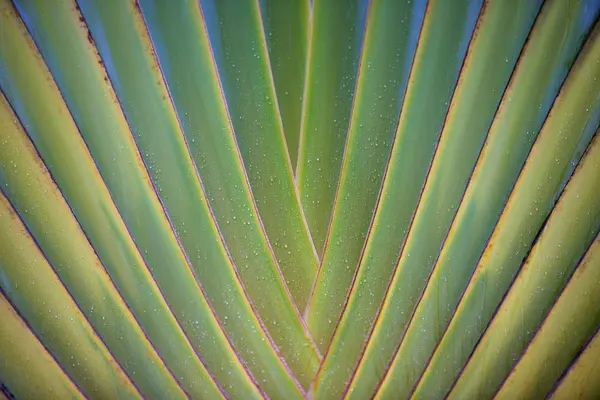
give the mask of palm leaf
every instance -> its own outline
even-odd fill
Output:
[[[11,381],[10,390],[4,383],[0,387],[0,396],[2,400],[9,399],[9,393],[25,398],[48,397],[83,399],[83,395],[65,372],[57,361],[32,332],[31,329],[12,306],[3,294],[0,298],[0,310],[3,322],[0,328],[2,332],[2,353],[3,357],[2,370],[2,375],[5,381]],[[25,379],[26,375],[35,376],[35,383]]]
[[[459,0],[331,0],[172,0],[0,0],[0,398],[267,398],[280,399],[594,398],[599,397],[600,255],[600,3],[596,0]]]
[[[562,379],[557,382],[557,386],[553,392],[550,398],[555,399],[567,399],[576,396],[581,399],[593,399],[600,390],[597,379],[598,373],[597,361],[599,354],[600,336],[598,330],[591,341],[582,350],[582,354],[578,355],[572,366],[566,370]]]

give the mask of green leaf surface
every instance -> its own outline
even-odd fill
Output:
[[[269,57],[284,131],[288,150],[292,166],[295,170],[297,164],[302,107],[305,79],[305,75],[309,35],[311,20],[311,6],[309,0],[260,0],[260,4],[264,30],[267,41]]]
[[[4,294],[0,292],[0,348],[0,353],[3,359],[0,363],[0,399],[8,400],[10,396],[22,398],[39,398],[86,399],[81,392],[57,362],[33,333],[30,328],[8,301]],[[29,378],[35,376],[34,380]]]
[[[167,365],[192,380],[203,375],[203,368],[195,353],[199,353],[214,373],[219,375],[219,383],[230,389],[251,393],[255,387],[232,349],[195,281],[148,179],[124,117],[88,38],[86,29],[81,24],[75,4],[65,1],[48,8],[31,3],[18,5],[27,8],[28,23],[34,28],[43,53],[52,50],[51,66],[64,65],[64,74],[56,74],[59,91],[24,29],[16,26],[9,45],[0,46],[2,87],[55,180],[105,267]],[[73,106],[74,122],[62,96]],[[219,396],[217,387],[210,384],[204,388]],[[58,21],[64,30],[49,29]],[[75,54],[80,58],[79,63],[70,62]],[[104,185],[103,179],[110,185],[111,194]],[[123,222],[119,210],[127,218]],[[176,313],[178,320],[174,319],[171,309]],[[202,380],[210,382],[211,378],[206,376]],[[85,61],[87,68],[78,67]],[[169,305],[163,297],[163,292],[169,300]],[[90,157],[87,145],[95,158]]]
[[[366,30],[353,110],[345,150],[339,185],[322,261],[306,316],[308,327],[320,349],[326,351],[342,311],[343,306],[367,234],[398,123],[398,116],[402,106],[425,9],[425,2],[403,2],[382,0],[370,3],[368,13]]]
[[[594,40],[589,40],[587,48],[582,50],[541,130],[519,178],[512,191],[501,217],[487,242],[483,242],[481,248],[486,250],[475,261],[477,268],[464,266],[460,269],[455,262],[465,260],[458,257],[458,250],[444,249],[440,258],[446,264],[439,264],[430,282],[438,282],[427,289],[413,321],[442,321],[430,337],[420,333],[418,342],[407,342],[406,348],[411,344],[433,343],[426,346],[435,350],[435,343],[443,336],[415,392],[415,396],[422,398],[443,394],[449,390],[509,286],[574,168],[598,126],[600,109],[599,84],[595,76],[594,66],[598,56]],[[483,187],[493,182],[495,188],[498,181],[486,176],[486,169],[493,173],[491,159],[486,166],[485,154],[474,179]],[[489,155],[496,146],[496,153],[501,152],[500,142],[508,139],[497,135],[502,131],[497,126],[490,131]],[[475,224],[470,225],[471,233],[451,232],[449,238],[456,245],[472,236]],[[560,21],[565,14],[561,7],[562,2],[556,2],[557,9],[546,9],[548,17],[554,16]],[[457,216],[467,222],[467,208]],[[513,103],[518,99],[516,90],[504,96],[512,94]],[[508,121],[518,115],[511,116],[507,113],[503,115]],[[421,324],[410,328],[419,333]],[[449,287],[448,279],[451,275],[453,286]],[[548,37],[549,45],[554,47],[554,42]],[[570,64],[562,62],[561,69]],[[583,32],[575,36],[584,36]],[[451,307],[442,307],[446,303]]]
[[[411,217],[419,200],[421,189],[429,170],[429,164],[436,145],[437,138],[444,123],[447,110],[482,2],[462,2],[450,4],[433,2],[429,4],[416,57],[406,97],[406,102],[402,110],[390,162],[376,207],[376,211],[365,247],[359,258],[359,269],[353,279],[349,299],[343,310],[344,314],[330,348],[321,372],[325,378],[316,382],[316,386],[326,394],[330,385],[342,390],[351,377],[368,337],[397,259],[406,233],[410,227]],[[425,65],[425,60],[440,57],[436,62]],[[405,174],[409,168],[411,173]]]
[[[172,375],[148,340],[145,332],[141,329],[131,311],[116,289],[67,204],[43,164],[5,99],[0,98],[0,139],[2,143],[0,149],[0,187],[24,222],[43,254],[84,314],[115,357],[142,392],[149,394],[168,393],[175,398],[183,396]],[[180,376],[184,376],[189,383],[185,385],[190,392],[204,393],[199,388],[214,385],[207,372],[202,366],[197,372],[203,374],[207,381],[201,382],[185,368],[185,364],[179,362],[177,366]]]
[[[494,395],[541,323],[573,271],[600,230],[600,186],[600,135],[595,138],[545,226],[506,296],[469,359],[463,372],[449,395],[449,399],[483,397]],[[501,270],[500,262],[488,264],[476,272],[476,277],[483,276],[491,278]],[[499,252],[512,250],[519,245],[510,246],[498,241]],[[544,137],[542,137],[538,149],[541,150]],[[485,304],[494,303],[484,298]],[[500,288],[502,280],[498,279]],[[547,165],[537,165],[542,168]],[[512,222],[505,220],[505,224]]]
[[[599,395],[600,255],[600,0],[0,0],[0,399],[31,398],[308,399],[595,398]]]
[[[265,238],[263,229],[250,191],[225,104],[207,35],[205,21],[198,4],[178,2],[168,6],[163,2],[142,1],[141,6],[163,72],[193,159],[200,175],[210,205],[225,243],[249,298],[285,361],[303,386],[308,383],[316,371],[320,358],[315,348],[284,283],[269,243]],[[212,290],[223,290],[217,286]]]
[[[0,193],[0,258],[2,262],[0,292],[19,312],[22,317],[69,376],[82,391],[85,396],[95,396],[103,398],[141,399],[142,396],[89,323],[58,278],[4,194]],[[182,398],[183,393],[176,390],[169,392],[176,398]],[[165,391],[169,390],[169,386],[162,386]]]
[[[369,336],[401,251],[411,257],[403,257],[397,268],[403,292],[402,309],[412,309],[423,286],[460,201],[503,92],[540,5],[529,1],[515,2],[510,8],[500,1],[487,3],[477,23],[443,127],[432,165],[427,173],[429,177],[421,193],[419,180],[405,173],[416,160],[409,156],[412,148],[399,146],[390,165],[379,204],[349,297],[345,310],[322,368],[322,373],[332,381],[349,380],[366,345],[364,338]],[[438,118],[434,121],[435,109],[423,109],[420,115],[407,107],[406,112],[412,112],[413,123],[404,122],[403,131],[434,132],[439,129],[443,113],[437,112]],[[376,382],[382,371],[370,370],[368,374]],[[392,338],[383,347],[395,345]],[[331,370],[344,371],[343,380],[341,372],[327,374]],[[508,26],[512,35],[503,35]],[[404,313],[404,323],[410,314]],[[514,9],[520,10],[516,19]],[[415,211],[417,199],[420,203]]]
[[[445,258],[437,258],[444,243],[453,240],[450,226],[464,220],[464,214],[455,215],[462,199],[464,208],[471,201],[469,190],[464,194],[466,184],[475,180],[472,176],[473,167],[480,156],[481,143],[485,139],[504,87],[489,88],[481,92],[481,85],[473,81],[472,94],[497,93],[496,97],[488,107],[487,120],[478,128],[478,138],[456,138],[457,132],[474,132],[474,128],[466,129],[456,126],[456,122],[477,121],[464,115],[457,121],[452,113],[448,118],[435,161],[409,236],[398,265],[394,279],[372,341],[373,352],[371,360],[375,360],[387,351],[393,351],[401,343],[396,357],[401,375],[394,385],[400,388],[395,394],[402,398],[408,397],[426,365],[447,323],[446,313],[452,313],[458,291],[446,293],[448,277],[435,271],[430,279],[431,268]],[[516,4],[521,10],[522,20],[515,20],[512,11],[501,3],[486,3],[479,32],[492,40],[504,37],[500,33],[486,29],[495,25],[503,31],[509,23],[508,19],[519,28],[511,31],[520,33],[517,43],[510,41],[505,44],[514,46],[510,55],[499,53],[502,58],[494,60],[496,65],[513,65],[519,56],[518,52],[540,6],[531,2]],[[542,90],[557,90],[556,85],[562,81],[567,72],[564,64],[568,65],[576,54],[577,46],[556,47],[551,39],[536,45],[547,33],[534,29],[527,48],[538,47],[539,53],[547,54],[548,59],[543,61],[547,74],[537,74],[537,86]],[[522,79],[523,71],[532,71],[540,66],[527,65],[533,60],[538,61],[537,54],[525,49],[502,102],[511,101],[511,94]],[[566,18],[554,26],[559,36],[576,24],[569,25]],[[379,349],[389,336],[399,338],[391,348]],[[474,40],[471,54],[474,58],[480,56],[480,41]],[[475,77],[471,65],[467,64],[464,69],[465,77]],[[523,101],[531,103],[536,92],[527,92],[530,96]],[[479,111],[484,101],[476,101],[477,115],[482,116]],[[369,358],[365,357],[365,372],[369,374]],[[451,263],[453,269],[448,269],[448,274],[456,273],[457,266]],[[461,96],[463,86],[469,83],[462,81],[457,95]],[[455,174],[463,161],[463,175]],[[571,34],[572,40],[580,40],[581,34]],[[485,48],[496,49],[501,47],[485,43]],[[507,80],[512,68],[506,68],[504,73]],[[455,285],[458,279],[454,274],[450,285]],[[455,149],[447,149],[450,142]],[[482,55],[481,60],[491,59]]]
[[[202,10],[206,18],[206,24],[232,127],[262,223],[278,265],[296,306],[300,310],[304,309],[317,271],[318,259],[300,203],[299,196],[295,186],[281,119],[260,8],[259,0],[220,0],[202,2]],[[228,229],[222,228],[235,261],[241,256],[235,248],[238,240],[233,240]],[[218,221],[223,224],[225,217]]]
[[[558,299],[554,305],[533,339],[496,396],[497,399],[522,399],[546,397],[579,351],[593,335],[600,325],[600,236],[597,236]]]
[[[559,381],[556,389],[549,398],[553,400],[571,400],[575,399],[584,400],[594,400],[600,392],[600,380],[597,379],[600,373],[600,333],[596,332],[589,344],[583,349],[583,353],[578,356],[574,363],[569,369],[561,381]]]
[[[363,47],[363,41],[367,7],[370,2],[358,0],[315,0],[312,5],[312,19],[306,65],[306,74],[301,121],[301,127],[296,181],[309,228],[317,251],[322,255],[338,183],[344,148],[354,97],[357,73]]]
[[[289,393],[295,384],[275,350],[261,323],[257,318],[222,241],[194,162],[189,153],[186,141],[152,50],[151,42],[138,9],[121,2],[100,1],[84,2],[79,3],[87,21],[88,25],[103,57],[112,81],[118,83],[116,91],[132,130],[137,133],[135,139],[165,209],[198,279],[234,346],[263,390],[270,395]],[[102,29],[103,24],[109,24],[113,21],[119,21],[114,30],[108,31]]]

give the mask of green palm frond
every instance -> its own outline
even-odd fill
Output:
[[[599,0],[0,0],[0,399],[84,398],[219,399],[475,399],[598,398],[600,394],[600,39]]]

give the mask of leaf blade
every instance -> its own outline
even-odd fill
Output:
[[[179,387],[174,381],[173,371],[166,367],[162,359],[113,283],[63,197],[45,168],[35,149],[3,96],[0,99],[0,138],[4,139],[0,151],[0,185],[5,196],[19,215],[46,259],[77,305],[114,356],[144,393],[161,392],[176,397],[181,395]],[[192,385],[185,388],[191,392],[202,393],[197,386],[213,387],[213,395],[221,396],[203,365],[186,370],[186,365],[179,363],[176,374],[191,380]],[[200,382],[195,382],[194,373],[202,374]]]
[[[305,77],[305,70],[307,54],[311,7],[308,0],[260,0],[261,12],[263,16],[264,28],[268,46],[269,55],[279,107],[289,155],[293,170],[295,170],[297,164],[301,116]]]
[[[598,359],[600,359],[600,336],[597,332],[590,342],[586,347],[581,355],[579,355],[574,364],[567,372],[566,376],[559,382],[555,391],[550,396],[551,399],[571,399],[575,393],[579,399],[593,399],[600,389],[599,381],[596,379],[598,372]]]
[[[600,236],[597,236],[568,282],[534,337],[527,347],[524,353],[495,397],[501,399],[529,398],[547,396],[577,353],[594,334],[600,324],[599,294],[600,270]],[[568,332],[564,329],[568,323]]]
[[[90,325],[58,278],[54,273],[41,252],[3,193],[0,193],[0,256],[3,276],[1,290],[28,323],[44,344],[87,396],[94,394],[111,397],[118,396],[125,399],[137,399],[142,398],[137,389]],[[42,302],[42,308],[38,302]]]
[[[515,364],[515,360],[529,341],[569,277],[600,230],[600,199],[596,194],[600,188],[600,170],[597,166],[600,161],[600,140],[598,135],[591,144],[580,165],[570,181],[526,261],[468,361],[456,384],[451,391],[449,397],[456,398],[469,393],[494,394]],[[494,353],[504,355],[506,362],[495,363],[491,365],[481,359],[490,351],[490,342],[494,344]],[[524,299],[530,300],[527,304]]]
[[[425,2],[408,3],[379,1],[370,3],[363,54],[357,83],[356,94],[346,144],[338,188],[323,257],[306,315],[308,327],[321,350],[326,350],[340,315],[368,230],[386,167],[408,81],[425,7]],[[411,15],[399,25],[397,19],[403,15]],[[387,37],[394,37],[395,41],[387,41]]]
[[[141,14],[132,4],[90,1],[80,3],[84,15],[88,21],[92,21],[91,31],[97,43],[106,44],[100,48],[100,55],[109,61],[107,69],[112,81],[120,83],[116,90],[133,133],[138,132],[135,139],[160,199],[195,275],[236,350],[256,379],[257,384],[270,396],[285,395],[280,389],[286,387],[291,394],[295,383],[289,375],[289,370],[272,345],[272,340],[257,317],[236,269],[224,244],[221,232],[216,225],[213,212],[208,202],[202,179],[197,170],[166,86]],[[123,21],[109,32],[102,29],[102,25],[108,25],[113,21]],[[131,32],[127,27],[138,24],[138,32]]]
[[[213,371],[229,371],[220,375],[220,380],[249,393],[253,393],[253,384],[236,355],[191,274],[163,216],[161,221],[162,209],[155,201],[146,222],[159,219],[159,229],[141,231],[151,244],[139,248],[122,218],[84,141],[50,73],[23,27],[21,32],[12,36],[11,44],[19,46],[0,46],[1,85],[19,117],[25,122],[32,140],[112,278],[144,328],[152,335],[152,341],[172,366],[190,358],[198,370],[198,362],[195,347]],[[86,139],[93,138],[92,132],[105,124],[116,124],[120,128],[102,130],[100,135],[95,137],[101,150],[122,143],[123,117],[112,111],[115,120],[106,120],[103,115],[111,115],[111,108],[104,114],[97,114],[94,109],[84,109],[90,117]],[[46,15],[46,22],[51,25],[60,19],[65,28],[75,29],[75,33],[59,43],[63,53],[71,49],[67,44],[83,45],[85,55],[91,54],[86,34],[82,43],[78,15],[75,9],[68,8],[68,12],[61,14],[67,2],[55,4],[51,9],[55,14]],[[111,175],[126,195],[120,205],[135,211],[149,199],[152,206],[152,197],[144,197],[139,194],[148,193],[148,182],[132,180],[126,181],[139,186],[124,185],[120,175]],[[110,94],[110,89],[94,64],[96,60],[92,58],[92,67],[84,70],[89,75],[82,79],[85,83],[101,81],[100,85],[78,85],[89,90],[101,90],[101,95],[91,96],[101,103],[106,93]],[[127,171],[129,163],[120,156],[120,167]],[[110,142],[103,141],[105,132],[110,132],[114,141]],[[105,167],[112,165],[113,154],[109,153]],[[135,146],[129,142],[127,148],[130,155]],[[30,84],[36,87],[35,93],[27,89]],[[88,102],[84,101],[78,105],[85,108]],[[51,41],[53,35],[46,35],[45,39]],[[134,186],[140,191],[128,191]],[[67,61],[69,68],[77,67]],[[181,293],[194,293],[185,297]],[[76,72],[70,79],[78,78]],[[145,250],[155,257],[150,258]],[[166,302],[163,291],[170,302]],[[131,165],[138,166],[137,160]]]
[[[465,283],[459,284],[459,291],[446,297],[448,303],[454,307],[442,314],[448,327],[442,326],[436,337],[443,336],[416,390],[416,395],[423,391],[427,397],[432,390],[443,392],[448,390],[482,331],[509,283],[512,275],[519,266],[519,255],[523,256],[533,241],[533,237],[550,211],[579,158],[594,133],[593,123],[585,124],[594,120],[594,111],[598,106],[587,91],[586,74],[589,74],[593,56],[577,60],[573,71],[567,78],[553,108],[544,124],[530,155],[505,207],[499,222],[482,252],[481,260],[472,278],[470,269]],[[496,253],[494,242],[508,244],[507,237],[515,234],[524,236],[522,241],[512,247],[513,253],[507,252],[507,247]],[[452,367],[448,366],[450,360],[443,360],[457,339],[462,343],[462,351],[454,353]],[[494,272],[498,285],[487,286],[485,276],[477,272],[479,268]],[[560,141],[561,124],[572,120],[573,126],[565,140]],[[557,1],[554,15],[565,18],[560,5]],[[499,259],[507,263],[504,272],[498,268]],[[461,273],[452,262],[447,264],[453,266],[453,274]],[[449,271],[440,269],[440,277],[448,276]],[[570,116],[564,115],[572,109],[578,112]],[[564,148],[552,147],[553,140]],[[439,290],[431,290],[432,300]],[[487,300],[482,308],[481,295]],[[520,208],[515,206],[519,200],[523,202]],[[558,177],[552,180],[547,174]],[[523,230],[530,225],[530,231]],[[465,240],[469,235],[465,235],[461,240]],[[434,389],[431,382],[436,382]],[[517,97],[515,92],[513,102]],[[511,119],[517,117],[517,112]]]
[[[0,318],[3,322],[0,326],[0,351],[4,360],[0,365],[0,398],[8,400],[10,395],[25,398],[38,398],[48,396],[54,396],[58,398],[85,399],[83,395],[62,369],[57,362],[33,333],[6,298],[4,293],[0,292]],[[30,379],[22,379],[28,376],[35,376],[36,384],[32,385]]]
[[[322,255],[338,183],[344,148],[355,90],[356,79],[362,46],[368,2],[341,0],[316,0],[312,5],[312,20],[309,47],[307,54],[306,78],[304,91],[296,182],[304,211],[317,252]]]
[[[170,5],[141,1],[141,7],[153,42],[191,153],[203,183],[208,200],[225,243],[251,301],[274,342],[300,383],[305,384],[311,379],[319,363],[319,356],[287,290],[268,242],[252,196],[222,93],[218,73],[213,58],[202,9],[198,3]],[[185,84],[179,80],[181,76],[187,77]]]
[[[290,293],[299,310],[304,309],[318,265],[317,256],[299,200],[292,173],[292,168],[285,146],[285,138],[278,105],[258,0],[228,0],[214,1],[206,0],[201,3],[203,14],[206,18],[206,27],[211,43],[231,123],[250,187],[266,236]],[[237,256],[235,241],[228,239],[234,261]],[[217,216],[222,226],[224,222],[219,216],[219,207],[215,205]],[[223,226],[224,237],[229,238],[227,226]]]
[[[412,197],[402,176],[408,169],[400,164],[391,166],[378,207],[346,306],[325,361],[324,372],[338,365],[346,365],[349,371],[343,380],[350,379],[365,347],[365,341],[352,340],[353,337],[368,337],[371,332],[394,270],[410,270],[410,274],[399,280],[405,282],[402,291],[408,296],[404,303],[409,303],[412,294],[425,284],[420,277],[427,274],[427,266],[431,265],[445,235],[444,223],[448,225],[459,202],[504,89],[536,12],[534,3],[526,1],[525,6],[502,7],[498,2],[494,5],[487,4],[477,23],[440,136],[439,142],[421,194],[414,188]],[[404,262],[397,259],[405,252],[411,257]],[[499,34],[506,30],[515,33],[510,36]],[[515,18],[514,9],[519,9],[519,18]],[[416,195],[420,195],[418,204],[414,204]],[[411,263],[412,269],[402,263]],[[494,97],[488,93],[498,93]]]

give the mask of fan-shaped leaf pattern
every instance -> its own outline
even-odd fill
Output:
[[[195,0],[0,0],[0,399],[77,398],[468,399],[597,398],[600,394],[600,307],[600,2],[596,0]]]

